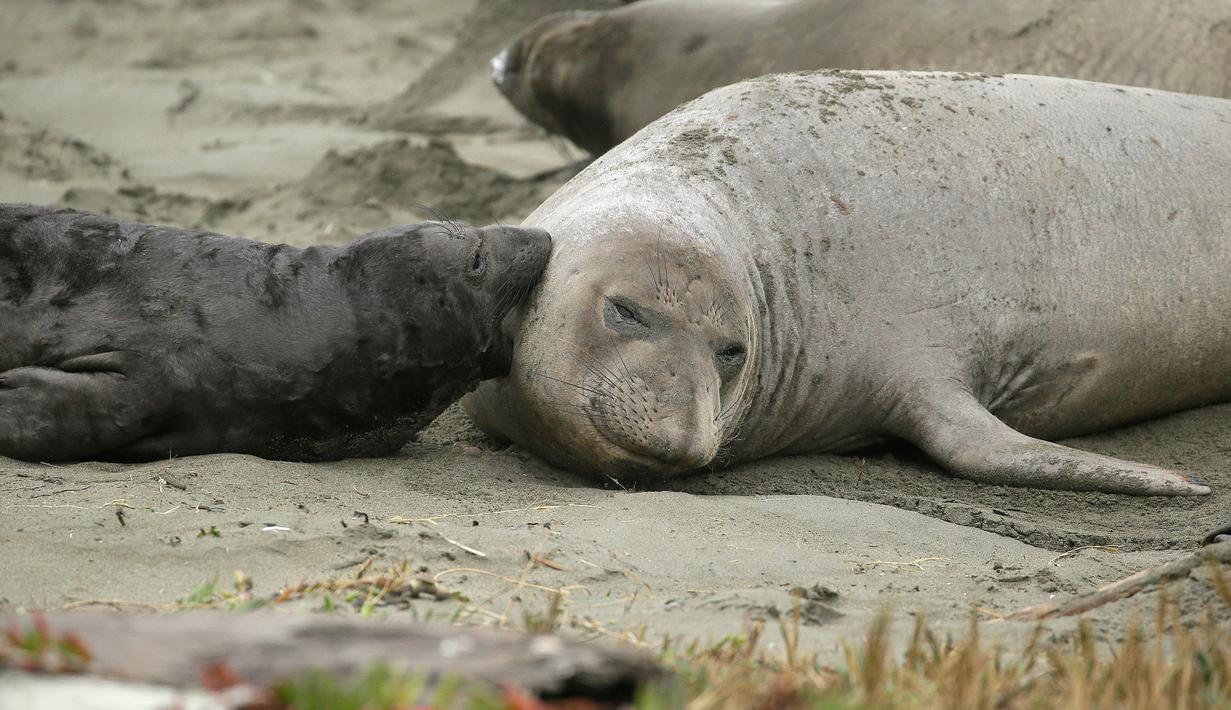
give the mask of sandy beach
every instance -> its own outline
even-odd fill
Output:
[[[191,457],[138,465],[84,463],[65,466],[0,460],[0,607],[159,605],[181,599],[211,579],[228,585],[237,569],[250,576],[256,596],[301,582],[355,574],[361,567],[408,563],[463,598],[425,599],[380,613],[518,627],[547,609],[553,590],[562,590],[561,623],[578,635],[717,638],[800,608],[806,642],[826,652],[862,632],[881,609],[892,608],[903,633],[919,611],[946,632],[965,628],[974,607],[987,617],[1099,586],[1194,549],[1205,531],[1231,518],[1231,405],[1198,410],[1064,443],[1088,450],[1195,472],[1212,483],[1214,495],[1195,499],[1144,498],[986,486],[952,478],[906,447],[853,456],[795,456],[631,490],[561,471],[479,434],[455,405],[397,457],[318,464],[276,462],[238,455]],[[59,203],[119,216],[295,244],[345,241],[373,228],[445,214],[464,221],[516,223],[572,174],[584,153],[524,122],[489,84],[487,59],[534,17],[568,7],[606,5],[556,0],[290,0],[7,0],[0,30],[0,201]],[[1185,619],[1194,624],[1208,611],[1228,616],[1198,572],[1179,592]],[[1145,594],[1094,611],[1096,628],[1115,638],[1137,606],[1152,611],[1156,594]],[[998,635],[1024,636],[1028,625],[1003,622],[992,627]],[[319,598],[294,608],[319,609]]]

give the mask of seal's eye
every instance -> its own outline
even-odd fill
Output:
[[[640,322],[635,313],[631,309],[624,305],[619,303],[613,303],[615,309],[620,316],[626,320],[634,322]]]
[[[607,298],[604,310],[604,319],[607,327],[618,333],[629,337],[640,338],[649,337],[650,328],[648,324],[633,306],[621,300]]]
[[[744,346],[737,344],[733,344],[719,350],[716,354],[716,358],[721,369],[729,373],[733,374],[739,370],[743,365],[746,359],[746,352]]]
[[[475,275],[480,275],[485,271],[486,265],[486,258],[481,249],[474,251],[470,266],[471,273]]]

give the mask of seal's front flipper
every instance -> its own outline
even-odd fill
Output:
[[[1001,485],[1145,495],[1206,495],[1211,489],[1202,482],[1175,471],[1078,450],[1029,437],[1014,430],[994,416],[965,388],[950,379],[919,384],[904,392],[889,422],[891,432],[915,444],[955,475],[972,480]]]
[[[78,460],[97,456],[148,433],[150,403],[139,396],[138,388],[120,372],[99,368],[114,364],[110,353],[68,360],[61,368],[45,367],[20,367],[0,373],[0,455],[33,461]]]
[[[1201,544],[1208,545],[1218,544],[1224,542],[1231,542],[1231,522],[1224,525],[1213,530],[1206,535]]]

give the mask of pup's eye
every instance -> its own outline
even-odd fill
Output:
[[[635,313],[628,307],[622,304],[613,302],[614,307],[619,315],[626,320],[634,322],[640,322]]]
[[[476,250],[472,258],[471,265],[470,267],[472,272],[476,274],[481,273],[485,270],[486,262],[486,258],[481,250]]]

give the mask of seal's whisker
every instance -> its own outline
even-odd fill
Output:
[[[624,371],[625,376],[630,383],[632,382],[633,378],[623,358],[618,346],[618,343],[613,334],[610,338],[612,349],[616,354]]]
[[[439,222],[443,223],[447,231],[455,237],[461,237],[464,233],[464,228],[445,213],[435,207],[425,203],[411,202],[411,206],[418,207],[428,212]]]
[[[622,389],[623,378],[617,373],[608,368],[595,356],[585,348],[576,343],[564,339],[557,336],[556,339],[575,348],[584,365],[597,377],[616,389]],[[628,386],[631,390],[631,382]],[[602,372],[597,371],[601,368]]]
[[[500,286],[497,292],[497,304],[496,309],[498,313],[505,313],[512,308],[513,305],[524,302],[530,291],[531,287],[528,283],[520,285],[512,281],[507,281]]]
[[[619,376],[605,367],[600,370],[594,362],[588,361],[584,358],[578,358],[581,363],[590,373],[609,386],[616,389],[617,391],[622,390]]]
[[[609,398],[610,395],[600,390],[595,389],[559,378],[543,373],[541,376],[547,379],[573,388],[581,392],[587,393],[597,397]]]
[[[644,259],[645,261],[646,267],[651,278],[650,284],[653,289],[657,289],[659,283],[656,268],[654,264],[647,255]]]

